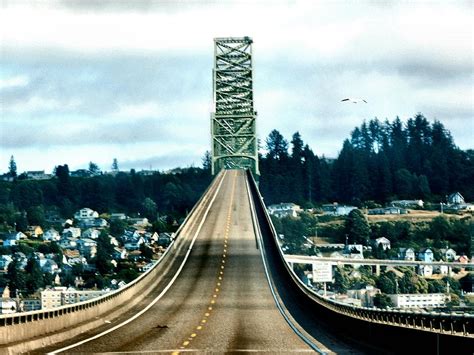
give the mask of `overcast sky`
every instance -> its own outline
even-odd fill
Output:
[[[421,111],[430,121],[439,120],[451,131],[458,146],[463,149],[474,148],[474,123],[473,6],[471,1],[366,1],[219,2],[132,1],[81,0],[73,1],[2,1],[0,15],[1,52],[0,61],[0,173],[7,172],[10,156],[14,155],[19,171],[40,170],[51,172],[55,165],[68,163],[71,169],[86,168],[91,160],[105,170],[110,170],[113,158],[117,158],[121,169],[167,169],[179,166],[201,165],[201,157],[210,147],[210,113],[212,102],[213,38],[230,36],[248,36],[253,37],[255,108],[258,112],[258,135],[263,142],[272,129],[278,129],[289,141],[296,130],[318,155],[335,157],[353,128],[374,117],[392,120],[398,115],[404,121]],[[344,97],[364,97],[369,104],[341,103]]]

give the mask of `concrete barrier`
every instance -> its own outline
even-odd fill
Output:
[[[202,216],[205,207],[209,202],[223,176],[222,171],[213,181],[195,205],[175,234],[175,238],[165,252],[152,268],[122,288],[97,298],[82,302],[51,309],[4,315],[0,315],[0,353],[13,353],[24,352],[51,345],[57,342],[63,341],[105,324],[105,320],[113,320],[128,311],[141,302],[157,287],[164,283],[166,279],[170,279],[177,264],[190,242],[189,231]]]

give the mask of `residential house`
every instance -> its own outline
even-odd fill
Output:
[[[364,259],[363,251],[365,247],[361,244],[348,244],[345,248],[343,252],[343,256],[347,258],[356,259]]]
[[[66,238],[61,238],[61,240],[59,242],[59,246],[63,249],[73,249],[77,248],[77,238],[69,237],[64,237]]]
[[[99,216],[98,212],[95,211],[89,208],[83,208],[74,214],[74,218],[77,220],[90,219],[98,218]]]
[[[384,214],[388,215],[399,214],[407,214],[407,210],[406,209],[394,206],[392,206],[384,209]]]
[[[426,262],[433,262],[434,258],[434,256],[432,250],[428,248],[422,248],[418,253],[418,260]]]
[[[75,227],[68,227],[70,228],[65,228],[62,233],[62,236],[65,237],[79,238],[81,235],[81,228]]]
[[[34,180],[48,180],[52,178],[53,176],[50,174],[45,174],[44,170],[40,171],[27,171],[25,172],[27,179]]]
[[[279,204],[274,204],[267,207],[268,211],[270,215],[273,215],[279,218],[286,217],[297,217],[298,213],[302,211],[301,207],[293,203],[281,203]]]
[[[352,210],[357,209],[357,207],[353,206],[349,206],[343,205],[341,206],[336,203],[332,203],[334,204],[326,204],[322,206],[322,208],[324,212],[324,214],[338,216],[344,216],[349,214]]]
[[[171,234],[167,233],[160,233],[159,237],[158,238],[157,244],[166,248],[171,242],[172,240]]]
[[[81,254],[91,258],[95,256],[97,252],[97,242],[94,240],[87,238],[82,238],[77,240],[77,247]]]
[[[8,286],[4,286],[6,287],[2,289],[0,287],[0,314],[9,314],[16,313],[17,311],[17,303],[10,296],[10,291]]]
[[[380,244],[382,246],[383,250],[391,249],[391,244],[389,239],[385,237],[381,237],[376,239],[375,240],[374,244],[377,248]]]
[[[451,274],[450,270],[451,268],[449,266],[445,265],[438,265],[433,268],[433,272],[436,272],[442,275],[446,275]]]
[[[390,205],[392,206],[406,208],[423,208],[424,206],[424,202],[421,200],[394,200],[396,201],[391,201]]]
[[[418,274],[424,277],[431,277],[433,273],[433,266],[429,265],[419,265],[418,268]]]
[[[414,261],[415,259],[415,252],[413,248],[399,248],[398,253],[398,259],[401,260]]]
[[[114,249],[113,256],[114,259],[120,259],[122,260],[127,259],[128,255],[128,253],[126,249],[124,248],[115,247]]]
[[[7,272],[8,268],[8,266],[13,260],[12,256],[8,255],[0,255],[0,271]]]
[[[452,205],[465,204],[465,202],[464,197],[458,192],[456,192],[451,194],[447,197],[447,201],[448,205]]]
[[[6,247],[10,247],[18,245],[18,241],[15,239],[5,239],[3,242],[3,246]]]
[[[34,238],[38,238],[42,237],[43,233],[43,229],[39,226],[28,226],[27,229],[26,234],[30,237]]]
[[[440,249],[440,253],[441,253],[443,258],[447,261],[453,261],[456,259],[457,255],[455,251],[453,249],[449,248],[444,248],[446,249]]]
[[[100,231],[94,228],[89,228],[82,233],[82,237],[85,238],[94,239],[98,239],[100,235]]]
[[[9,240],[13,240],[17,241],[24,240],[28,239],[27,235],[20,231],[21,232],[16,232],[8,233],[4,235],[4,241]]]
[[[138,237],[140,238],[135,238],[131,239],[126,242],[125,241],[124,247],[129,251],[139,250],[141,244],[145,243],[145,241],[143,237]]]
[[[113,220],[126,220],[127,218],[126,214],[124,213],[113,213],[110,215],[110,219]]]
[[[59,232],[54,229],[55,228],[50,228],[43,234],[42,239],[46,241],[59,241],[61,238]]]
[[[43,272],[53,274],[59,271],[59,268],[57,264],[54,260],[48,259],[47,258],[42,268],[41,269]]]
[[[374,307],[373,300],[376,295],[381,293],[381,290],[370,285],[368,285],[363,289],[351,290],[347,290],[347,295],[353,299],[357,299],[361,301],[361,306],[364,307]]]

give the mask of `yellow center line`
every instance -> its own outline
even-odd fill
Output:
[[[226,252],[227,254],[229,232],[231,224],[232,211],[233,207],[234,197],[236,183],[236,179],[237,173],[234,173],[234,178],[233,178],[231,198],[227,215],[227,222],[225,227],[224,240],[224,249],[222,257],[221,264],[225,264]],[[190,341],[197,337],[198,333],[192,333],[188,339],[182,343],[181,349],[185,349],[190,343]],[[201,320],[199,325],[194,329],[201,330],[203,329],[203,325],[207,322],[206,318],[210,316],[210,312],[206,312],[203,319]],[[210,305],[214,305],[216,303],[217,293],[221,290],[216,287],[215,292],[212,297],[210,301]],[[224,273],[223,270],[225,265],[221,265],[218,275],[218,280],[222,282]],[[213,307],[208,305],[208,311],[212,311]],[[171,354],[176,355],[180,354],[180,352],[174,352]],[[221,287],[221,282],[217,282],[217,286]]]

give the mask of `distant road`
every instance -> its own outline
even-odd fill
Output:
[[[293,255],[289,255],[285,255],[285,261],[292,263],[301,263],[308,264],[320,262],[328,262],[337,265],[342,264],[348,265],[352,264],[367,265],[375,265],[398,266],[418,266],[420,265],[437,266],[445,265],[450,267],[467,268],[474,268],[474,263],[447,262],[443,261],[426,262],[420,261],[394,260],[382,259],[360,259],[342,258],[320,257],[313,256]]]

